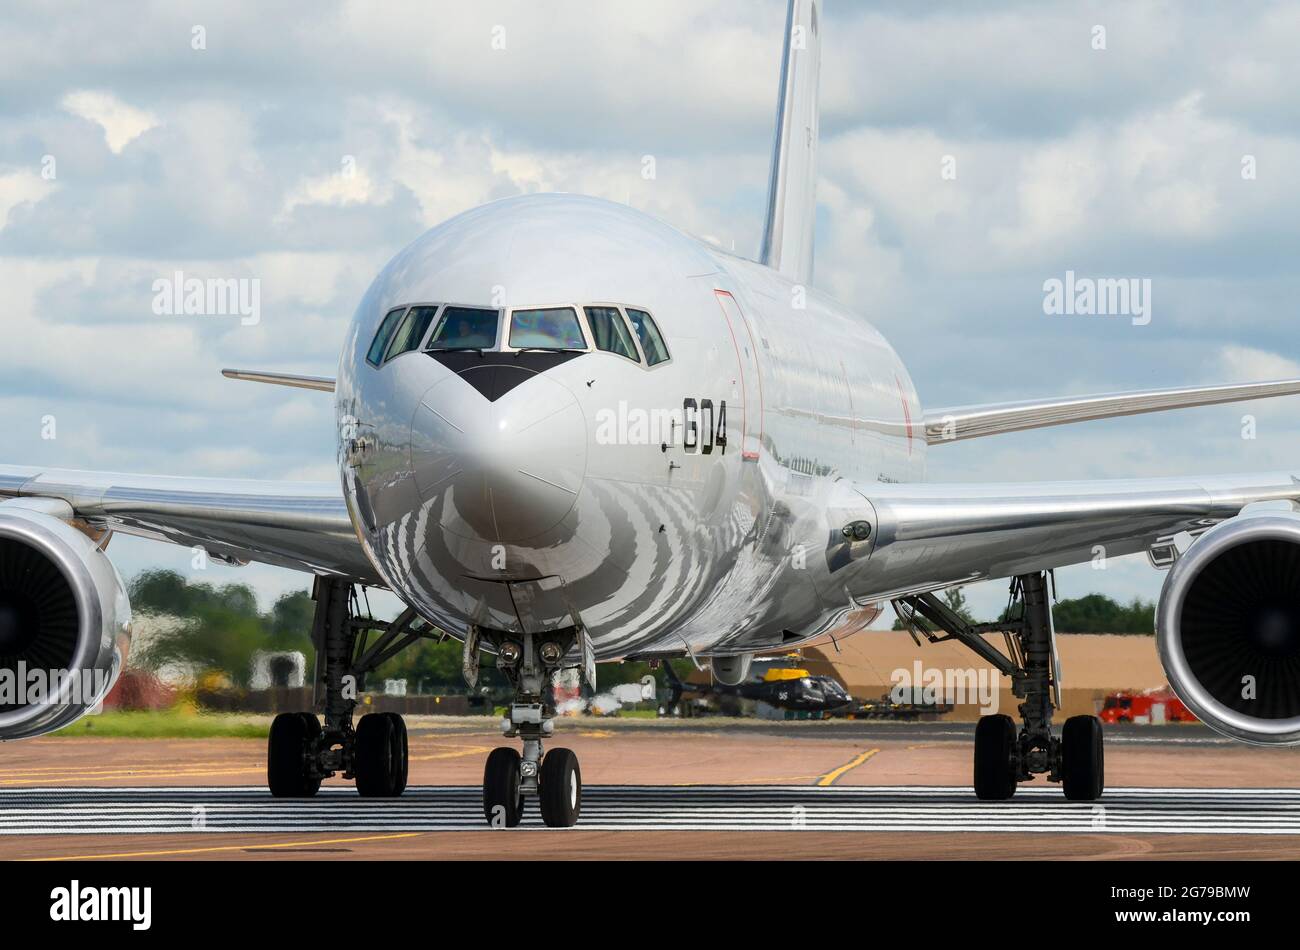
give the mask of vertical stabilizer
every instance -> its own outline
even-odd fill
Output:
[[[790,0],[780,81],[776,131],[769,183],[768,205],[760,261],[799,283],[810,283],[812,275],[815,214],[815,188],[819,117],[819,79],[821,48],[821,0]]]

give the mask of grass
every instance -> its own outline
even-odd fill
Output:
[[[108,711],[98,715],[88,715],[62,730],[51,734],[56,737],[139,738],[144,739],[179,738],[237,738],[266,739],[272,716],[259,714],[199,712],[188,706],[180,705],[161,711]],[[656,710],[622,709],[615,718],[632,719],[658,719]],[[497,717],[506,715],[506,707],[497,709]]]
[[[87,715],[66,728],[52,734],[57,737],[160,738],[204,738],[213,737],[265,739],[268,733],[270,717],[254,714],[226,713],[199,713],[188,707],[179,706],[163,711],[110,711],[97,715]]]

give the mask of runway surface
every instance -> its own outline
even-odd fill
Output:
[[[584,789],[582,831],[660,831],[1009,832],[1039,834],[1216,834],[1235,835],[1300,834],[1300,789],[1114,789],[1096,803],[1067,803],[1056,788],[1024,788],[1010,802],[979,803],[970,792],[941,786],[864,787],[730,786],[597,786]],[[276,800],[262,788],[216,787],[35,788],[0,790],[0,835],[80,835],[229,833],[492,832],[483,817],[480,790],[470,787],[422,787],[409,789],[399,800],[363,800],[351,789],[330,786],[311,799]],[[522,827],[544,828],[535,805],[529,805]]]
[[[410,721],[411,788],[398,800],[361,800],[351,782],[331,778],[313,800],[275,800],[265,790],[265,740],[53,737],[0,745],[0,859],[281,860],[523,859],[946,858],[1300,858],[1300,750],[1247,747],[1216,736],[1202,727],[1126,727],[1107,729],[1107,793],[1097,805],[1066,802],[1059,787],[1040,780],[1020,788],[1009,803],[979,803],[970,788],[971,726],[958,723],[565,720],[548,748],[566,746],[578,753],[587,787],[580,826],[560,831],[544,828],[531,801],[522,828],[493,831],[482,818],[479,789],[486,754],[503,742],[493,720],[423,717]]]

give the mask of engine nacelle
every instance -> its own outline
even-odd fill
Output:
[[[1229,737],[1257,744],[1300,744],[1300,516],[1283,512],[1242,515],[1216,526],[1197,539],[1172,567],[1163,586],[1157,614],[1157,640],[1160,656],[1170,683],[1179,698],[1206,724]]]
[[[71,508],[57,501],[19,499],[0,504],[0,740],[35,737],[69,725],[101,701],[111,688],[126,661],[130,640],[130,606],[120,574],[91,538],[61,518],[72,516]]]

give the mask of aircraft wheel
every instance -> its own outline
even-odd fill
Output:
[[[1104,759],[1102,725],[1095,716],[1084,716],[1070,717],[1064,725],[1062,735],[1062,778],[1065,797],[1072,801],[1093,801],[1101,797],[1104,789]]]
[[[521,755],[513,748],[502,747],[492,750],[486,761],[483,784],[483,801],[485,818],[492,827],[516,827],[522,818],[523,798],[520,788]]]
[[[401,716],[387,713],[373,713],[362,717],[357,724],[355,739],[354,768],[357,792],[364,797],[395,797],[401,794],[406,784],[407,761],[406,732]]]
[[[544,755],[539,776],[539,801],[542,818],[548,827],[572,827],[577,823],[581,809],[582,783],[578,759],[575,753],[566,748],[555,748]]]
[[[321,776],[315,772],[313,760],[316,742],[321,733],[321,726],[316,716],[310,713],[281,713],[275,717],[271,726],[268,739],[267,778],[269,790],[274,797],[309,797],[315,795],[321,785]]]
[[[1015,755],[1016,743],[1016,725],[1008,715],[990,715],[979,718],[975,734],[974,753],[974,788],[978,799],[988,801],[1007,800],[1014,795],[1017,784]]]
[[[400,748],[401,762],[399,772],[400,780],[396,788],[395,794],[400,795],[405,791],[408,779],[409,757],[408,731],[403,717],[395,713],[390,713],[400,737]]]

